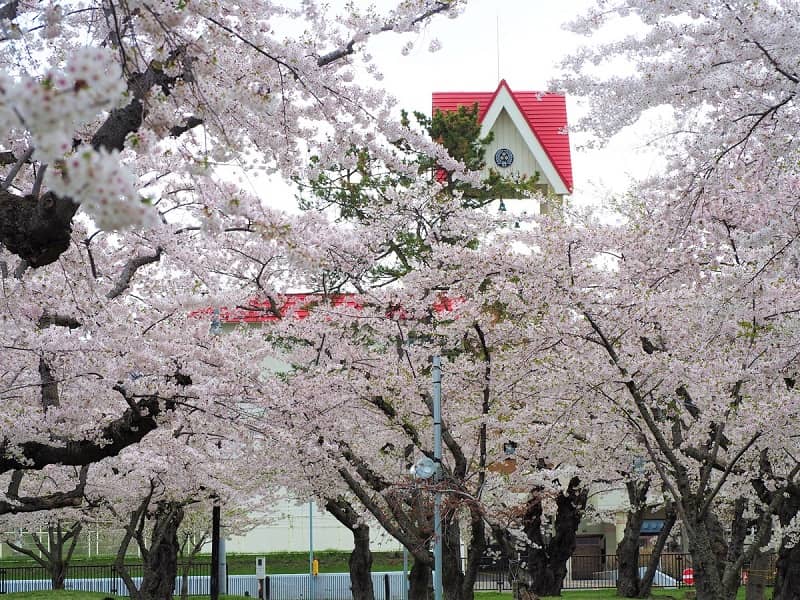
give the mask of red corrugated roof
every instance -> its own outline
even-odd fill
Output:
[[[356,294],[339,294],[327,297],[318,293],[289,293],[275,297],[274,300],[277,311],[273,306],[273,301],[268,298],[251,298],[245,303],[232,308],[226,307],[219,307],[219,320],[223,323],[252,323],[275,322],[282,318],[304,319],[309,316],[309,312],[317,305],[325,303],[335,307],[345,306],[351,308],[362,309],[364,305]],[[460,300],[439,294],[431,305],[432,310],[437,313],[454,311]],[[213,319],[215,308],[210,307],[190,312],[190,316]],[[402,319],[407,317],[402,307],[398,306],[389,310],[387,314]]]
[[[325,301],[335,307],[343,305],[360,309],[362,305],[354,294],[342,294],[325,298],[322,294],[306,293],[292,293],[279,296],[274,300],[277,307],[273,307],[272,301],[268,298],[251,298],[246,303],[231,308],[222,306],[219,310],[220,321],[224,323],[248,323],[273,322],[282,318],[291,317],[297,319],[306,318],[313,306]],[[213,317],[214,309],[210,307],[205,309],[191,312],[191,316],[204,316]]]
[[[511,90],[505,80],[501,80],[495,92],[434,92],[432,96],[433,110],[452,111],[461,106],[471,107],[477,102],[479,110],[478,118],[481,122],[501,89],[505,87],[514,100],[525,119],[570,193],[573,189],[573,182],[569,136],[566,130],[567,122],[565,95],[557,93],[529,91],[515,92]]]

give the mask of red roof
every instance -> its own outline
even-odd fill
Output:
[[[223,323],[252,323],[275,322],[282,318],[306,319],[315,305],[326,303],[334,307],[344,306],[359,309],[363,308],[363,304],[355,294],[339,294],[327,297],[318,293],[289,293],[274,297],[275,307],[269,298],[251,298],[245,303],[232,308],[224,307],[219,308],[219,320]],[[460,301],[440,294],[431,305],[432,310],[437,313],[453,311]],[[215,309],[210,307],[189,313],[193,317],[206,317],[213,318]],[[399,306],[386,313],[402,319],[406,318],[405,311]]]
[[[292,317],[296,319],[303,319],[307,317],[313,306],[325,301],[335,307],[346,306],[358,308],[362,306],[354,294],[341,294],[326,298],[322,294],[308,293],[292,293],[278,296],[275,300],[275,307],[269,298],[251,298],[245,303],[232,308],[222,306],[219,310],[220,321],[224,323],[248,323],[273,322],[285,317]],[[192,312],[190,316],[206,316],[213,317],[214,308],[208,308]]]
[[[501,80],[495,92],[434,92],[432,96],[432,110],[453,111],[462,106],[470,107],[477,103],[479,111],[478,118],[481,123],[501,89],[505,88],[511,96],[556,170],[569,192],[573,191],[573,181],[569,137],[567,130],[567,121],[565,95],[557,93],[529,91],[515,92],[511,90],[505,80]]]

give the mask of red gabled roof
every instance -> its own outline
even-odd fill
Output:
[[[529,91],[515,92],[511,90],[505,80],[501,80],[495,92],[434,92],[432,96],[433,110],[454,111],[460,106],[472,107],[477,102],[479,111],[478,118],[481,123],[501,88],[505,87],[516,104],[569,192],[573,191],[573,181],[566,111],[565,96],[558,93]]]

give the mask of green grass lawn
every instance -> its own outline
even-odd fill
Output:
[[[229,575],[255,573],[255,560],[257,556],[266,556],[266,572],[272,574],[309,573],[308,553],[286,552],[255,555],[235,554],[228,554],[226,558]],[[336,551],[321,551],[314,554],[319,563],[320,573],[345,573],[349,571],[348,563],[349,553]],[[373,552],[373,560],[372,571],[400,571],[403,567],[402,552]],[[210,556],[203,559],[210,562]]]
[[[279,553],[245,554],[227,554],[228,575],[255,574],[255,564],[257,555],[266,557],[266,569],[269,574],[309,573],[308,553],[298,552],[281,552]],[[348,572],[348,563],[349,553],[337,551],[322,551],[314,553],[319,562],[320,572],[327,573]],[[398,571],[403,569],[402,552],[373,552],[373,571]],[[70,564],[77,565],[105,565],[114,563],[114,558],[110,556],[103,557],[81,558],[74,558]],[[34,566],[38,564],[28,558],[0,559],[0,567]],[[200,555],[194,562],[210,563],[211,555]],[[138,562],[135,558],[129,558],[128,562],[134,564]]]
[[[608,589],[604,590],[583,590],[563,591],[561,597],[550,596],[541,598],[541,600],[610,600],[618,598],[614,589]],[[685,600],[686,592],[691,591],[693,592],[693,588],[673,589],[659,589],[657,588],[651,591],[651,598],[667,600]],[[512,593],[483,592],[475,592],[475,600],[512,600]],[[736,599],[739,600],[745,600],[745,587],[740,587]],[[771,598],[771,588],[767,588],[765,598]]]
[[[560,600],[600,600],[617,599],[616,593],[612,588],[607,590],[584,590],[564,591],[560,597],[554,596],[541,597],[541,600],[550,600],[558,598]],[[475,600],[512,600],[512,593],[484,592],[475,592]],[[658,590],[652,596],[656,598],[662,598],[666,600],[671,597],[675,600],[684,600],[684,596],[681,590]]]

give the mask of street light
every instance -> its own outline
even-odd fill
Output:
[[[434,356],[432,362],[432,406],[434,430],[434,458],[424,457],[420,459],[411,467],[411,474],[420,479],[428,479],[433,478],[434,484],[438,483],[441,479],[442,446],[441,433],[441,360],[440,356]],[[437,486],[434,496],[434,600],[442,600],[442,546],[441,507],[442,495]]]
[[[212,509],[212,564],[210,578],[210,600],[218,600],[219,596],[227,594],[227,571],[225,538],[222,534],[220,498],[214,493],[214,503]],[[210,327],[210,334],[214,336],[220,336],[223,332],[221,313],[220,307],[215,307],[212,312],[212,317]]]
[[[436,463],[431,459],[427,457],[423,457],[414,464],[411,469],[411,473],[415,478],[428,480],[436,474]]]

